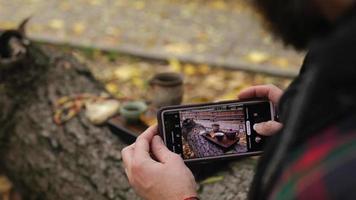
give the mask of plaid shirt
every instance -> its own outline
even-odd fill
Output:
[[[325,129],[310,139],[302,146],[293,152],[290,157],[269,199],[299,199],[303,200],[334,199],[356,199],[356,117],[351,117]]]

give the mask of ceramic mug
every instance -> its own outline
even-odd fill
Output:
[[[150,84],[152,88],[152,92],[153,91],[151,100],[154,107],[158,108],[166,106],[174,105],[178,105],[181,104],[183,97],[184,92],[183,89],[183,78],[181,74],[175,73],[167,72],[165,73],[161,73],[157,74],[150,80]]]
[[[140,101],[131,101],[133,102],[128,102],[123,104],[120,108],[120,113],[126,121],[126,122],[131,123],[138,122],[140,118],[140,115],[146,111],[147,107],[147,106],[144,102]]]

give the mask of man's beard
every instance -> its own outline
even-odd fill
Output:
[[[320,37],[326,34],[330,31],[331,27],[331,23],[327,21],[327,19],[321,15],[316,8],[312,6],[312,0],[252,0],[257,8],[262,14],[266,20],[268,27],[276,37],[280,38],[287,45],[291,45],[300,50],[307,48],[312,39]]]

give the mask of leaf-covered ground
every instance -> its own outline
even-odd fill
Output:
[[[133,54],[163,59],[171,57],[192,61],[207,63],[212,63],[255,71],[256,70],[293,76],[297,73],[301,59],[301,54],[297,53],[290,48],[285,48],[262,28],[258,14],[249,5],[250,1],[242,0],[60,0],[0,0],[0,29],[13,28],[22,20],[29,16],[33,16],[27,29],[31,38],[63,44],[68,43],[75,45],[118,50]]]
[[[175,72],[183,74],[184,80],[185,93],[183,103],[197,103],[222,100],[228,100],[235,99],[240,90],[253,85],[264,84],[274,84],[282,88],[286,88],[292,79],[269,76],[266,75],[235,70],[229,70],[218,67],[212,67],[206,64],[198,64],[182,63],[175,59],[170,59],[167,61],[154,61],[126,55],[92,50],[87,51],[75,50],[71,53],[80,60],[88,65],[96,77],[105,84],[107,90],[116,97],[121,98],[126,98],[140,100],[149,100],[151,97],[150,85],[148,83],[154,74],[162,72]]]

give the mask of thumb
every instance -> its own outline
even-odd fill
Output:
[[[253,125],[253,129],[258,133],[265,136],[269,136],[273,135],[280,130],[283,126],[281,123],[274,121],[267,121],[269,122],[265,122],[257,123]]]
[[[165,145],[160,136],[156,135],[157,136],[154,136],[151,144],[152,146],[152,152],[155,157],[159,162],[164,163],[168,161],[172,156],[174,153],[169,150]]]

